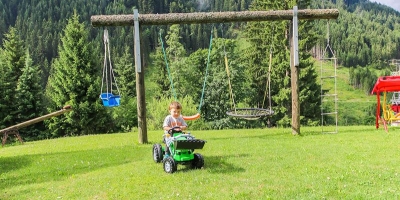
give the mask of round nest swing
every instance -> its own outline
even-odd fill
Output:
[[[262,117],[266,117],[274,114],[274,111],[270,110],[272,109],[256,108],[238,108],[234,110],[227,111],[226,114],[232,117],[241,118],[243,118],[249,120],[254,120],[258,119]]]

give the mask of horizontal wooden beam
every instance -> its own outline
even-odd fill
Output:
[[[273,10],[269,11],[252,11],[230,12],[207,12],[185,13],[152,14],[139,14],[138,20],[140,25],[155,25],[178,24],[212,23],[240,22],[259,21],[266,21],[289,20],[293,20],[293,10]],[[91,16],[91,23],[93,27],[104,26],[133,26],[134,20],[134,14],[130,15],[97,15]],[[298,10],[297,17],[301,20],[324,19],[337,19],[339,15],[338,9],[306,9],[302,10]]]

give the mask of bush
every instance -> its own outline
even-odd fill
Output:
[[[113,132],[117,132],[121,131],[124,132],[128,132],[132,131],[132,128],[136,128],[138,124],[137,111],[137,100],[136,98],[128,97],[122,97],[121,104],[120,106],[112,108],[108,111],[110,112],[114,122],[113,124],[114,124],[116,130],[111,131]]]

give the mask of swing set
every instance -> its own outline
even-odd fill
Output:
[[[105,28],[103,37],[104,43],[104,61],[102,77],[102,82],[101,86],[100,99],[102,100],[103,106],[108,107],[115,107],[120,105],[120,91],[118,87],[114,73],[113,67],[112,66],[110,53],[109,42],[108,30],[106,29]],[[113,92],[114,84],[118,94],[114,94]],[[103,89],[105,89],[104,93]]]
[[[227,54],[225,47],[225,45],[223,46],[224,52],[224,60],[228,81],[230,96],[232,103],[232,107],[234,108],[226,112],[227,115],[236,118],[240,118],[248,120],[256,120],[262,117],[265,117],[270,116],[274,114],[274,112],[271,107],[272,107],[271,98],[271,87],[270,89],[271,83],[271,76],[272,57],[273,43],[271,43],[270,47],[269,60],[268,75],[266,87],[262,104],[262,106],[264,105],[266,97],[268,91],[269,107],[270,108],[236,108],[232,86],[231,82],[229,66]],[[272,40],[272,36],[271,34],[271,38]]]
[[[138,8],[133,10],[133,15],[97,15],[91,16],[91,23],[93,27],[106,26],[134,26],[134,40],[135,70],[138,81],[136,83],[137,87],[138,111],[138,121],[139,143],[147,143],[146,114],[146,104],[144,96],[145,89],[144,84],[138,84],[144,82],[144,74],[141,69],[140,32],[140,26],[145,25],[158,25],[192,23],[208,23],[256,21],[292,20],[292,32],[289,32],[289,36],[292,46],[290,53],[291,59],[291,72],[292,76],[291,80],[292,86],[292,134],[300,134],[300,120],[299,99],[297,88],[298,74],[298,68],[299,64],[298,55],[298,45],[297,41],[298,33],[298,19],[302,20],[317,19],[337,19],[339,15],[339,9],[310,9],[298,10],[297,6],[293,6],[293,10],[248,11],[232,12],[209,12],[187,13],[150,14],[142,14],[139,16]]]
[[[228,83],[230,91],[230,98],[232,102],[233,109],[226,112],[227,115],[236,118],[242,118],[248,120],[256,120],[262,117],[270,116],[274,114],[274,112],[271,108],[271,102],[270,77],[272,61],[272,45],[270,46],[269,65],[268,79],[265,93],[263,103],[262,105],[264,105],[267,94],[267,90],[269,95],[269,109],[263,108],[236,108],[232,86],[230,78],[230,73],[227,54],[224,44],[223,48],[224,50],[224,61],[228,79]],[[213,27],[211,30],[210,42],[207,59],[207,63],[205,75],[200,102],[198,109],[198,113],[192,116],[182,116],[184,120],[195,120],[200,118],[200,109],[202,105],[204,97],[206,82],[207,78],[210,59],[210,55],[212,47],[213,33]],[[175,99],[178,99],[174,88],[173,80],[171,75],[167,58],[165,51],[163,40],[160,31],[160,39],[165,62],[170,81],[171,89]]]

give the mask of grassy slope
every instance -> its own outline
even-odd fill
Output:
[[[356,89],[349,85],[349,70],[350,69],[338,66],[337,69],[337,77],[336,82],[338,98],[338,117],[339,125],[348,125],[348,121],[356,122],[360,122],[357,124],[363,124],[363,120],[370,118],[374,119],[375,115],[371,115],[369,107],[374,107],[376,104],[376,96],[374,95],[367,94],[360,89]],[[333,73],[333,65],[329,64],[323,64],[323,71],[329,71],[331,72],[323,72],[323,75],[326,76]],[[325,82],[322,85],[323,88],[333,89],[333,79]],[[321,62],[316,60],[315,64],[316,70],[319,76],[321,75]],[[332,102],[332,98],[328,101]]]
[[[400,192],[398,159],[400,150],[400,135],[396,133],[398,129],[391,127],[389,134],[372,126],[365,127],[342,127],[339,134],[329,135],[320,134],[320,128],[302,128],[303,136],[295,137],[290,134],[290,129],[260,129],[250,130],[193,131],[196,137],[207,140],[205,148],[198,151],[205,157],[205,168],[200,170],[189,170],[181,165],[175,174],[167,174],[163,171],[162,164],[155,164],[152,159],[152,144],[137,145],[137,134],[133,133],[98,135],[64,138],[26,143],[22,145],[10,146],[0,149],[0,199],[166,199],[170,198],[193,199],[318,199],[326,198],[333,199],[398,199]],[[161,131],[150,131],[149,140],[154,143],[161,139]]]

